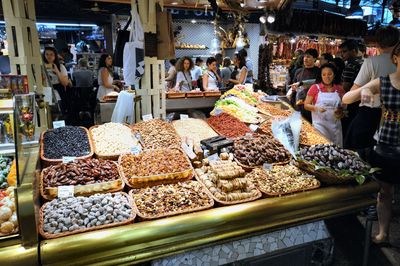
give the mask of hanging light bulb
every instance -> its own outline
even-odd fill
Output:
[[[243,9],[246,5],[245,0],[241,0],[240,5]]]
[[[275,15],[273,14],[269,14],[267,18],[267,22],[271,24],[275,22]]]
[[[192,19],[191,22],[193,24],[197,23],[198,22],[194,19]]]
[[[266,23],[267,19],[264,15],[259,17],[259,21],[264,24]]]

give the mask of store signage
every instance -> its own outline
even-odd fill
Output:
[[[74,186],[59,186],[58,189],[58,198],[64,198],[73,197],[74,195]]]
[[[258,128],[259,126],[258,125],[250,124],[249,127],[254,133]]]
[[[140,146],[138,145],[136,145],[131,148],[131,152],[133,155],[137,155],[140,154],[142,150]]]
[[[196,154],[193,152],[192,148],[189,147],[186,143],[182,143],[182,145],[181,146],[184,151],[189,158],[193,160],[194,159],[196,158]]]
[[[189,119],[189,115],[185,114],[180,114],[180,120],[184,120]]]
[[[54,129],[62,127],[65,127],[65,121],[63,120],[59,120],[61,121],[53,121],[53,127]]]
[[[177,9],[167,8],[167,11],[172,14],[172,16],[176,17],[180,17],[181,16],[185,18],[196,16],[194,17],[214,18],[214,11],[211,9],[210,11],[209,9],[205,11],[201,10],[197,10],[181,9]]]
[[[142,116],[143,121],[148,121],[153,119],[153,115],[151,114],[147,114]]]
[[[74,162],[76,158],[77,157],[67,156],[63,156],[62,158],[62,162],[65,163]]]

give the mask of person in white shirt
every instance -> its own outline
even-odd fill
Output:
[[[241,55],[240,53],[236,55],[235,54],[234,60],[235,70],[237,70],[237,73],[235,79],[229,79],[229,83],[230,82],[236,85],[237,84],[245,84],[248,73],[248,68],[247,70],[245,58],[242,53]]]
[[[194,64],[191,58],[185,56],[178,61],[176,65],[176,69],[177,73],[175,90],[184,91],[190,91],[193,89],[191,73],[190,72],[193,68]]]
[[[246,65],[247,71],[247,75],[245,83],[253,83],[253,65],[252,61],[248,57],[247,51],[244,49],[243,49],[239,51],[239,54],[241,54],[241,56],[245,58]]]
[[[209,57],[206,62],[207,67],[207,71],[203,74],[203,89],[206,91],[212,91],[219,90],[218,84],[221,80],[221,79],[217,72],[217,62],[215,58],[213,57]]]
[[[166,81],[166,90],[169,90],[174,88],[176,84],[176,70],[175,66],[177,61],[176,59],[171,59],[169,60],[170,66],[166,74],[165,83]]]
[[[192,80],[197,82],[197,86],[199,86],[199,80],[202,76],[202,68],[204,60],[199,57],[198,56],[195,60],[195,64],[191,72],[192,78]]]

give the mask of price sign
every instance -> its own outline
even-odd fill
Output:
[[[266,163],[263,164],[263,169],[267,171],[271,171],[272,169],[272,164]]]
[[[254,133],[258,128],[259,126],[258,125],[250,124],[249,127]]]
[[[216,161],[220,160],[218,153],[214,153],[216,154],[211,155],[208,157],[206,158],[210,161],[208,162]]]
[[[143,121],[148,121],[153,119],[153,115],[151,114],[147,114],[142,116]]]
[[[189,119],[189,115],[185,114],[180,114],[180,120],[184,120]]]
[[[67,156],[63,156],[62,158],[62,162],[65,163],[74,162],[76,158],[77,157]]]
[[[131,153],[134,155],[137,155],[141,153],[142,150],[140,146],[136,145],[137,146],[133,146],[131,149]]]
[[[73,197],[74,195],[74,186],[59,186],[58,189],[58,198],[64,198]]]
[[[193,151],[187,144],[183,143],[182,144],[181,146],[184,151],[190,159],[192,159],[196,158],[196,154]]]
[[[62,127],[65,127],[65,121],[63,120],[59,120],[61,121],[53,121],[53,127],[54,129]]]

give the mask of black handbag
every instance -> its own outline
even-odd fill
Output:
[[[125,43],[129,41],[130,31],[127,30],[127,29],[131,23],[132,17],[133,16],[130,16],[128,21],[123,29],[119,30],[117,34],[116,43],[114,52],[113,65],[119,67],[123,67],[123,52],[125,44]]]

